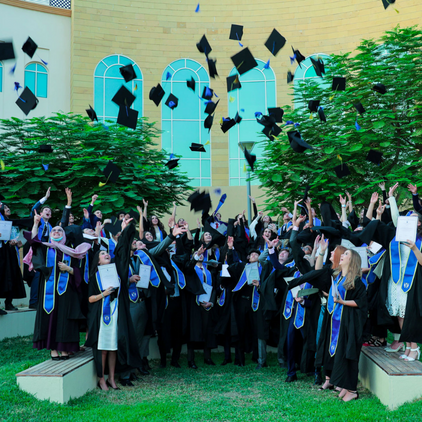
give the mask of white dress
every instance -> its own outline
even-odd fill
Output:
[[[388,293],[386,303],[387,308],[390,315],[392,316],[404,318],[407,300],[407,293],[403,292],[402,287],[402,283],[394,283],[391,274],[388,284]],[[400,270],[400,276],[402,277],[405,271],[406,265],[411,249],[403,244],[399,243],[401,259]]]
[[[101,313],[101,318],[99,334],[98,339],[98,350],[111,351],[116,351],[118,348],[118,324],[117,326],[118,318],[118,298],[116,298],[110,303],[111,315],[111,321],[109,325],[104,324],[103,320],[103,316]]]

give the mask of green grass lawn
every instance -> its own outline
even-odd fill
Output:
[[[37,351],[32,349],[31,337],[21,337],[0,341],[0,421],[87,421],[201,421],[342,421],[422,421],[422,400],[403,405],[398,411],[389,411],[368,391],[360,388],[360,400],[348,403],[341,402],[332,391],[319,392],[312,385],[313,379],[299,373],[299,382],[291,384],[284,383],[287,371],[278,367],[275,355],[269,354],[269,367],[257,372],[255,365],[248,356],[246,368],[241,368],[230,365],[223,367],[219,365],[223,359],[223,354],[214,354],[213,358],[218,366],[210,367],[203,364],[201,354],[197,354],[196,362],[200,368],[196,371],[188,369],[185,355],[181,360],[182,369],[177,369],[169,366],[165,369],[158,369],[158,361],[152,361],[152,375],[134,383],[135,387],[114,391],[103,392],[97,389],[65,405],[53,404],[46,401],[39,401],[18,389],[15,374],[49,358],[48,351]]]

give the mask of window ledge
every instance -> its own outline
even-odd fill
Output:
[[[67,17],[71,17],[71,10],[58,8],[39,4],[21,0],[0,0],[0,4],[3,4],[11,6],[18,7],[31,10],[47,13],[54,14]]]

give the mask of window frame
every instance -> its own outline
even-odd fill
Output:
[[[47,67],[43,64],[35,61],[31,61],[25,65],[24,74],[24,87],[27,87],[27,77],[26,79],[27,72],[35,74],[34,87],[33,91],[30,87],[28,87],[34,94],[37,98],[48,98],[49,88],[48,89],[49,81],[49,75]],[[38,84],[39,80],[38,78],[38,74],[41,74],[46,75],[46,94],[45,96],[41,96],[38,91],[39,91],[39,87]],[[34,65],[35,65],[35,70],[28,69],[28,67]],[[46,71],[42,72],[38,70],[38,66],[39,66]]]

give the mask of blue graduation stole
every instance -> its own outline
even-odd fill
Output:
[[[220,286],[220,289],[223,291],[217,300],[218,305],[222,307],[223,305],[224,307],[226,296],[226,289]],[[220,274],[220,278],[222,275],[223,269],[222,271],[221,269]],[[226,264],[227,264],[227,261],[223,262]]]
[[[38,231],[38,238],[41,242],[42,238],[42,234],[44,230],[45,224],[46,224],[42,217],[40,220],[40,225]],[[48,231],[47,229],[48,238],[52,228],[52,227],[50,223],[47,223]]]
[[[314,224],[312,225],[317,226],[321,226],[321,220],[320,220],[316,217],[314,217]]]
[[[129,300],[134,303],[137,303],[139,297],[139,293],[135,283],[130,283],[129,281],[129,286],[128,290],[129,296]],[[128,278],[130,278],[133,274],[133,270],[131,265],[129,265],[129,269]]]
[[[205,281],[207,285],[212,286],[212,278],[211,274],[208,269],[204,266],[205,274]],[[202,284],[204,283],[203,276],[204,274],[200,268],[196,265],[195,266],[195,271],[198,277]],[[201,295],[197,295],[196,298],[196,302],[198,306],[200,306],[199,297]],[[212,308],[209,308],[208,311]]]
[[[377,266],[381,259],[384,255],[386,251],[384,248],[382,250],[375,255],[369,258],[369,262],[370,268],[369,272],[367,274],[366,281],[368,285],[373,283],[375,280],[376,276],[374,272],[374,271],[377,267]]]
[[[112,317],[112,316],[115,312],[117,307],[118,301],[116,301],[115,306],[113,312],[111,312],[111,308],[110,295],[106,296],[102,299],[103,304],[102,309],[102,320],[105,325],[109,325],[111,323]],[[102,286],[99,271],[97,271],[96,276],[97,283],[99,288],[100,292],[103,292],[104,290]],[[118,296],[120,293],[120,287],[119,289]],[[120,281],[120,276],[119,278],[119,283]]]
[[[89,282],[89,261],[88,254],[86,254],[85,257],[85,262],[83,274],[83,279],[87,285]],[[81,266],[83,262],[83,259],[81,259]]]
[[[340,328],[342,313],[343,309],[343,305],[338,303],[334,303],[334,300],[332,296],[331,288],[330,287],[329,298],[328,296],[327,307],[328,311],[332,314],[331,328],[330,341],[330,346],[329,351],[331,358],[336,352]],[[340,297],[345,300],[347,292],[343,286],[344,277],[341,277],[340,273],[335,280]]]
[[[134,252],[134,255],[138,256],[140,260],[143,265],[147,265],[151,267],[150,284],[154,287],[159,287],[161,281],[159,277],[158,273],[152,261],[148,255],[143,251],[142,250],[138,250]]]
[[[216,260],[219,261],[220,257],[220,252],[218,247],[215,251]]]
[[[291,290],[289,290],[287,294],[287,295],[283,312],[283,315],[286,320],[289,319],[292,315],[294,308],[295,302]],[[301,276],[301,275],[300,271],[296,271],[293,278],[297,278]],[[290,263],[286,265],[287,266],[291,267],[295,264]]]
[[[111,237],[108,241],[108,251],[111,259],[113,259],[115,257],[114,253],[116,246],[116,244],[112,238]]]
[[[402,276],[400,270],[402,257],[400,251],[400,244],[394,239],[390,243],[390,255],[391,275],[393,280],[395,284],[401,284],[402,291],[406,293],[410,290],[413,284],[414,279],[418,265],[418,262],[415,254],[410,251],[408,259],[406,265],[404,273]],[[415,243],[418,249],[421,250],[422,242],[422,238],[418,236]]]
[[[253,288],[252,301],[251,307],[255,313],[258,310],[260,301],[260,295],[258,290],[255,285]],[[234,289],[231,291],[235,292],[239,291],[247,282],[246,268],[246,264],[244,269],[238,282]],[[258,262],[258,267],[259,275],[261,276],[262,271],[262,267]]]
[[[170,260],[171,264],[175,271],[176,275],[176,282],[177,282],[180,289],[184,289],[186,285],[186,281],[185,277],[183,273],[174,262],[173,260]]]
[[[46,313],[50,314],[54,308],[55,304],[55,296],[56,274],[57,265],[56,264],[56,260],[57,256],[55,248],[48,248],[46,260],[46,267],[52,267],[53,269],[48,280],[45,280],[45,285],[43,303],[43,307]],[[69,272],[60,272],[57,288],[58,294],[61,295],[67,290],[67,288],[69,277]],[[64,254],[63,253],[63,261],[67,260],[70,265],[71,259],[68,255]]]

